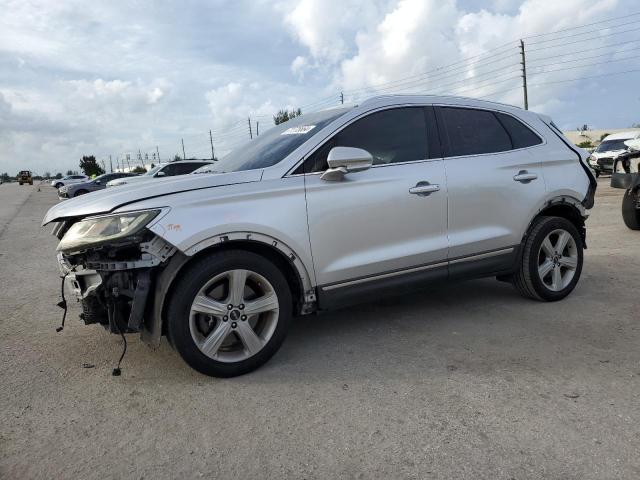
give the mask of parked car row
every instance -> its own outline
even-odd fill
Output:
[[[65,185],[58,188],[58,196],[63,199],[75,197],[106,188],[108,182],[125,177],[133,177],[137,174],[121,172],[114,173],[107,173],[99,176],[94,179],[90,179],[78,182],[68,183]]]
[[[108,182],[107,187],[112,187],[141,182],[149,180],[188,174],[201,167],[212,163],[211,161],[201,160],[183,160],[159,165],[139,176],[122,178]]]
[[[207,170],[211,170],[212,161],[204,160],[187,160],[185,161],[178,161],[159,165],[142,175],[132,173],[122,172],[107,173],[91,179],[85,175],[69,175],[61,179],[52,180],[51,185],[58,189],[58,195],[60,199],[66,199],[76,197],[104,189],[108,187],[116,187],[134,183],[136,184],[150,180],[189,174],[205,166]]]

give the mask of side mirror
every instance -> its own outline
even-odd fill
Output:
[[[158,177],[162,177],[166,176],[166,173],[164,171],[161,171],[157,172],[155,176]]]
[[[93,182],[97,185],[100,185],[102,183],[101,180],[96,180]]]
[[[373,157],[369,152],[363,149],[350,147],[333,147],[329,153],[327,160],[329,168],[322,174],[320,178],[326,181],[341,181],[346,173],[350,173],[363,171],[369,169],[373,163]]]

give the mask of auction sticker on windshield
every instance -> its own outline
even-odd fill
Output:
[[[288,135],[305,134],[309,132],[316,127],[314,126],[316,125],[306,125],[304,126],[292,127],[288,129],[281,133],[281,135]]]

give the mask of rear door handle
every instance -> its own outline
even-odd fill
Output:
[[[530,173],[526,170],[522,170],[512,178],[516,181],[523,183],[528,183],[538,178],[537,174],[533,173]]]
[[[409,189],[409,193],[421,196],[427,196],[431,194],[440,190],[440,185],[436,184],[431,184],[426,181],[419,182],[413,187]]]

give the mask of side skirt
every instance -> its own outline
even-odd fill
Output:
[[[514,271],[518,261],[521,247],[515,246],[468,256],[456,258],[447,261],[419,266],[412,268],[388,272],[373,276],[363,277],[317,287],[318,297],[318,309],[323,310],[329,310],[367,301],[377,297],[400,295],[427,288],[431,284],[437,281],[450,280],[458,281],[476,278],[508,274]]]

